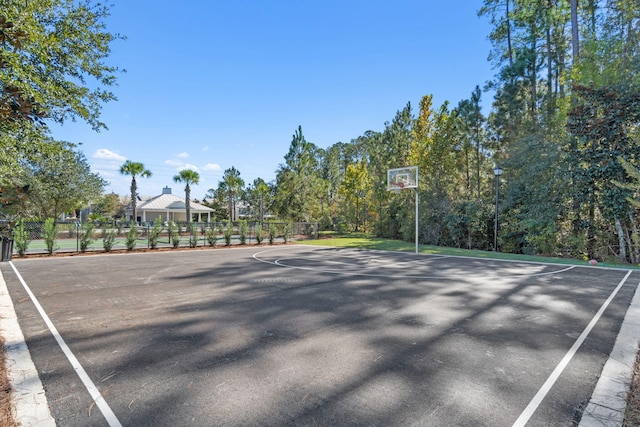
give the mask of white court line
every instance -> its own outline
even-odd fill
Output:
[[[308,260],[307,258],[288,258],[278,259],[271,261],[259,257],[259,255],[269,251],[263,251],[253,255],[253,258],[261,262],[287,268],[303,270],[307,271],[349,275],[369,277],[382,277],[426,279],[457,280],[459,276],[446,275],[438,276],[409,275],[395,274],[387,274],[365,273],[357,271],[337,270],[331,268],[309,267],[298,266],[287,264],[287,262],[295,259]],[[483,279],[495,278],[497,279],[535,277],[558,274],[564,272],[574,269],[577,266],[573,265],[562,269],[546,272],[523,274],[509,274],[487,275],[477,276]],[[370,268],[367,266],[354,266],[360,269]],[[324,263],[329,263],[329,260],[323,260]],[[539,264],[548,266],[550,264]],[[380,266],[382,268],[389,266]],[[350,263],[346,265],[352,266]]]
[[[512,427],[524,427],[557,380],[595,325],[599,320],[601,316],[632,272],[630,269],[625,276],[620,282],[600,308],[592,319],[557,366],[518,418],[514,423]]]
[[[9,262],[19,280],[54,337],[89,393],[107,421],[110,427],[123,427],[119,421],[94,384],[91,380],[86,372],[61,336],[41,305],[24,280],[12,261]]]
[[[374,277],[414,278],[425,279],[446,279],[450,277],[446,276],[429,276],[407,275],[362,273],[356,272],[339,271],[314,267],[305,267],[289,265],[285,262],[292,259],[313,260],[319,260],[322,262],[327,262],[325,257],[317,256],[311,257],[302,255],[300,258],[277,258],[274,262],[260,257],[266,254],[296,248],[315,248],[336,249],[335,247],[327,246],[317,246],[296,245],[286,248],[271,248],[254,253],[252,257],[257,261],[282,267],[317,272],[323,272],[337,274],[345,274]],[[422,261],[431,261],[430,257],[441,259],[447,258],[475,260],[508,263],[514,263],[548,266],[561,266],[561,264],[556,264],[544,262],[530,261],[517,261],[493,258],[480,258],[467,256],[453,255],[427,254],[419,254],[423,256]],[[565,268],[547,272],[524,274],[515,274],[505,275],[503,274],[482,276],[483,279],[492,278],[518,278],[543,276],[556,274],[568,271],[578,267],[604,269],[610,270],[612,268],[606,267],[599,267],[575,265],[570,265]],[[354,249],[343,249],[352,254],[357,254],[366,253],[368,250]],[[402,252],[381,250],[375,250],[373,252],[397,254],[403,254]],[[417,259],[406,261],[402,261],[399,263],[406,263],[415,262]],[[383,265],[378,267],[389,267],[390,265]],[[411,252],[410,255],[416,255]]]

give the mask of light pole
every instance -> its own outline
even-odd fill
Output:
[[[499,181],[500,177],[503,173],[503,169],[499,166],[497,164],[494,168],[495,182],[495,193],[496,197],[495,202],[495,211],[494,234],[494,252],[497,252],[498,248],[498,220],[499,198]]]

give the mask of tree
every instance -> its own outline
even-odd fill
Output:
[[[491,22],[494,26],[494,30],[490,33],[489,37],[494,45],[494,51],[491,52],[490,59],[499,64],[506,59],[508,62],[509,66],[513,65],[512,30],[512,20],[510,8],[511,0],[485,0],[483,5],[477,14],[480,16],[489,15]]]
[[[278,214],[283,219],[289,219],[297,221],[310,220],[314,215],[314,204],[318,203],[317,193],[319,177],[318,172],[317,147],[312,143],[306,140],[302,132],[302,128],[300,125],[295,132],[288,152],[285,156],[285,164],[280,165],[276,177],[276,192],[274,196],[274,204]]]
[[[460,149],[463,154],[466,179],[466,188],[471,192],[473,186],[471,176],[472,162],[470,154],[472,146],[475,146],[474,160],[475,164],[473,182],[475,185],[476,198],[480,200],[481,194],[481,172],[483,164],[482,145],[484,116],[483,118],[480,105],[481,97],[481,92],[479,86],[476,86],[472,94],[470,99],[461,101],[454,112],[458,118],[458,127],[462,141]]]
[[[370,179],[368,175],[366,164],[363,162],[356,162],[358,163],[348,165],[342,185],[340,189],[340,193],[343,197],[345,210],[347,218],[355,225],[354,231],[359,231],[359,224],[362,223],[364,227],[366,219],[361,212],[366,209],[365,201],[367,196],[371,191]],[[365,207],[362,209],[360,208],[361,204]]]
[[[191,202],[190,197],[191,188],[190,187],[191,184],[198,184],[199,180],[199,175],[197,172],[190,169],[184,169],[179,172],[179,174],[173,177],[174,182],[179,183],[185,183],[185,203],[186,215],[187,227],[191,224],[190,202]]]
[[[37,155],[48,155],[53,157],[64,155],[60,146],[47,137],[47,119],[62,123],[69,119],[79,119],[89,123],[95,130],[106,127],[98,118],[103,103],[115,100],[115,95],[108,89],[116,84],[117,68],[107,64],[111,42],[122,37],[107,32],[104,23],[108,13],[107,7],[89,0],[61,0],[39,1],[5,0],[0,7],[0,186],[14,193],[22,187],[17,177],[26,173],[22,168],[24,161],[38,162]],[[16,207],[19,200],[15,198],[11,206]]]
[[[578,0],[570,0],[571,19],[572,49],[572,54],[574,63],[577,63],[579,56],[579,45],[580,47],[579,38],[578,15]]]
[[[237,219],[235,214],[236,210],[236,203],[244,185],[244,181],[240,176],[240,171],[233,167],[224,170],[223,179],[219,184],[218,189],[218,193],[222,195],[227,199],[229,219],[233,221]]]
[[[147,178],[152,176],[151,172],[145,168],[143,164],[138,162],[134,162],[127,160],[120,168],[120,173],[123,175],[128,175],[132,177],[130,189],[131,189],[132,220],[132,221],[137,222],[137,187],[136,176],[144,177]]]
[[[221,192],[219,188],[210,188],[205,195],[205,197],[203,200],[203,204],[209,208],[213,209],[212,218],[215,220],[226,219],[229,212],[228,207],[226,201],[226,195]]]
[[[256,178],[251,186],[249,185],[244,194],[244,201],[246,202],[249,213],[255,217],[260,221],[264,221],[265,208],[268,203],[268,197],[271,191],[269,185],[261,178]]]
[[[54,143],[63,147],[58,153],[53,155],[49,153],[38,155],[25,165],[23,181],[30,187],[27,199],[27,211],[42,218],[57,218],[66,213],[73,213],[77,210],[87,206],[89,202],[98,200],[106,183],[99,175],[91,172],[90,167],[84,155],[80,152],[72,150],[67,143]]]
[[[116,194],[112,192],[101,197],[94,206],[93,213],[100,215],[104,217],[113,218],[121,215],[123,208],[120,201],[120,197]]]
[[[574,90],[577,96],[576,106],[570,111],[567,129],[578,141],[577,148],[569,153],[581,167],[578,171],[581,180],[576,195],[581,204],[587,207],[588,222],[587,227],[588,249],[591,258],[595,258],[596,215],[598,210],[615,227],[619,243],[619,256],[622,261],[627,261],[626,249],[628,242],[623,224],[631,217],[631,227],[636,223],[635,215],[630,211],[628,199],[630,193],[628,189],[615,185],[614,182],[625,183],[629,181],[619,159],[630,160],[638,157],[640,148],[637,144],[637,130],[640,123],[640,90],[631,90],[627,87],[609,86],[598,88],[575,85]]]
[[[3,129],[13,123],[26,120],[44,124],[43,119],[51,119],[57,122],[79,118],[86,121],[95,129],[105,128],[104,124],[99,121],[99,114],[102,103],[115,100],[115,95],[107,89],[115,84],[117,68],[106,64],[105,60],[110,52],[110,44],[121,36],[106,32],[105,21],[109,14],[108,6],[88,0],[79,1],[69,0],[32,1],[6,0],[2,2],[2,14],[0,18],[0,125]]]

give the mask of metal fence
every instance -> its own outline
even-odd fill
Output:
[[[251,222],[247,221],[196,223],[170,223],[156,224],[152,223],[132,224],[123,222],[101,223],[57,222],[53,231],[47,234],[44,222],[26,221],[13,228],[13,255],[61,252],[106,252],[127,249],[132,250],[144,248],[183,247],[209,247],[239,245],[274,244],[303,239],[318,239],[318,224],[305,222]]]

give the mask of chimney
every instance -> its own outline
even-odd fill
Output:
[[[162,193],[163,195],[166,194],[172,194],[171,188],[170,188],[167,186],[166,185],[164,189],[163,187]]]

